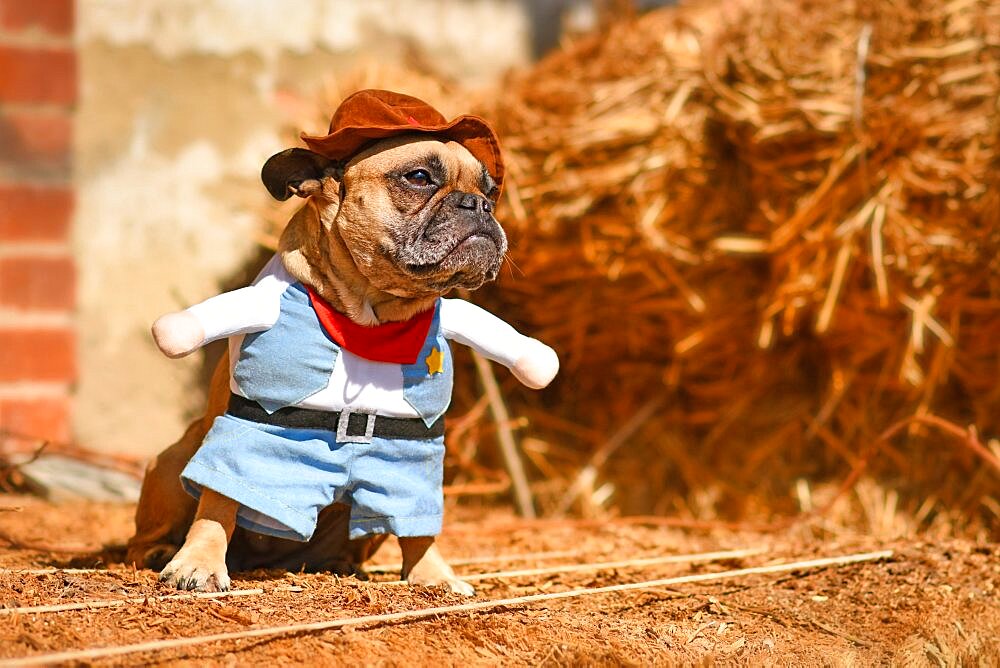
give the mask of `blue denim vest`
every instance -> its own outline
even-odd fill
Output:
[[[255,400],[270,413],[287,406],[293,406],[328,386],[340,349],[323,329],[311,304],[305,287],[299,281],[289,286],[280,298],[280,314],[274,325],[267,330],[245,335],[233,373],[233,378],[242,393],[248,398]],[[440,321],[440,300],[438,300],[428,333],[415,363],[401,365],[404,397],[428,426],[442,416],[450,404],[453,382],[453,365],[449,347],[441,332]],[[432,369],[428,359],[437,351],[441,356],[441,364]]]

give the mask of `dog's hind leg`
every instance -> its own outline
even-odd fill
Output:
[[[206,487],[202,492],[195,517],[184,544],[160,574],[160,581],[175,586],[179,589],[203,591],[228,591],[230,583],[226,562],[226,552],[235,527],[238,503]]]

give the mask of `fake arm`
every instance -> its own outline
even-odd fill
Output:
[[[441,325],[445,338],[459,342],[472,348],[484,356],[509,368],[521,383],[532,389],[539,389],[548,385],[559,370],[558,356],[552,348],[536,339],[522,335],[510,325],[482,308],[460,299],[441,299]]]
[[[185,310],[161,316],[152,326],[152,333],[158,347],[167,357],[176,358],[185,356],[211,341],[238,334],[263,331],[271,327],[278,319],[280,308],[280,297],[290,283],[280,259],[276,257],[271,260],[253,285],[210,298]]]

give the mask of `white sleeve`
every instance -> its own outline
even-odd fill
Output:
[[[456,341],[472,348],[484,356],[509,368],[529,352],[538,342],[531,338],[521,334],[506,322],[478,306],[460,299],[441,299],[440,322],[445,338]]]
[[[280,298],[293,280],[276,254],[268,263],[251,286],[218,295],[188,308],[187,312],[195,316],[205,332],[205,343],[237,334],[263,331],[274,325],[278,318],[280,310]]]

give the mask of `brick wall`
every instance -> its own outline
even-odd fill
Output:
[[[77,356],[74,320],[76,276],[71,246],[71,222],[74,200],[71,173],[73,107],[77,96],[76,55],[74,45],[74,0],[0,0],[0,430],[37,438],[61,440],[70,439],[70,397],[76,375]]]

